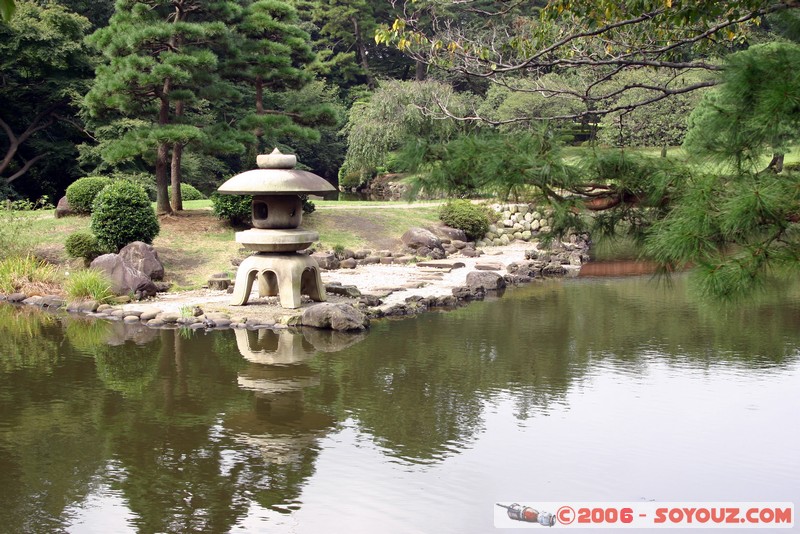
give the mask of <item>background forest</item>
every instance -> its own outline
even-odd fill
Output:
[[[0,199],[58,199],[78,177],[98,176],[135,181],[149,192],[160,215],[182,210],[181,182],[208,194],[230,175],[252,167],[255,155],[275,146],[296,154],[303,165],[344,188],[362,187],[378,173],[395,172],[416,176],[416,187],[453,196],[536,197],[557,209],[555,231],[587,225],[583,212],[592,211],[595,231],[631,233],[644,244],[643,250],[667,267],[690,262],[707,271],[709,291],[748,288],[768,270],[797,265],[798,177],[785,159],[797,139],[800,112],[800,50],[796,42],[800,24],[796,1],[740,0],[721,2],[665,0],[588,1],[304,0],[0,0]]]

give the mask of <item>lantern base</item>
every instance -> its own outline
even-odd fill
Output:
[[[259,297],[279,295],[281,307],[294,309],[301,307],[301,294],[307,295],[314,301],[326,301],[326,294],[321,279],[318,265],[314,259],[308,256],[296,254],[262,253],[248,256],[238,267],[231,305],[238,306],[245,305],[249,299],[254,281],[258,278]]]

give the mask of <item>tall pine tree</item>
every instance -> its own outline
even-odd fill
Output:
[[[210,133],[198,126],[182,122],[181,117],[188,109],[202,100],[202,90],[214,84],[209,77],[217,71],[218,59],[212,47],[227,31],[223,21],[202,21],[219,4],[195,0],[118,0],[115,12],[108,26],[98,30],[88,38],[89,43],[103,53],[104,62],[97,68],[93,86],[85,98],[85,107],[91,120],[98,124],[128,120],[129,127],[121,137],[105,144],[102,155],[105,161],[114,162],[137,158],[155,162],[157,213],[173,213],[168,196],[170,180],[170,150],[174,147],[204,141]]]

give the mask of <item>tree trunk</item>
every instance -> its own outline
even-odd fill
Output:
[[[354,35],[356,39],[356,45],[359,56],[361,62],[361,66],[364,71],[367,80],[367,84],[370,90],[375,90],[376,85],[371,73],[369,66],[366,48],[363,41],[358,20],[354,17],[350,18],[354,28]]]
[[[416,60],[415,65],[415,81],[421,82],[425,80],[427,71],[427,64],[419,60]]]
[[[772,158],[766,170],[768,170],[776,174],[782,172],[783,168],[785,155],[781,153],[775,153]]]
[[[171,173],[170,172],[172,190],[171,197],[171,206],[174,211],[183,211],[182,200],[182,196],[180,186],[182,179],[181,167],[182,155],[184,143],[175,143],[172,148]],[[179,117],[183,115],[184,105],[182,101],[176,101],[175,117]]]
[[[156,176],[156,210],[158,214],[172,214],[173,211],[170,205],[168,192],[169,180],[168,172],[170,163],[169,158],[169,144],[166,142],[160,142],[157,149],[156,166],[155,172]],[[168,95],[170,83],[169,78],[164,85],[165,90],[162,92],[159,114],[159,125],[163,126],[169,123],[169,102]]]
[[[180,143],[174,143],[172,150],[171,173],[171,206],[174,211],[183,211],[181,190],[180,186],[182,180],[181,175],[181,161],[184,144]]]

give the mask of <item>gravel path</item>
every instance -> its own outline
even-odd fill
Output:
[[[364,265],[351,269],[341,269],[322,272],[324,284],[337,283],[356,286],[363,294],[374,294],[382,297],[385,305],[403,303],[407,297],[414,295],[423,297],[452,295],[453,288],[465,285],[466,276],[480,263],[496,263],[502,266],[500,273],[505,274],[508,263],[524,260],[524,251],[533,248],[531,243],[514,243],[503,247],[487,247],[483,249],[485,254],[477,259],[453,255],[447,259],[462,262],[466,266],[446,272],[435,269],[419,267],[415,264],[401,265]],[[171,294],[161,294],[146,304],[167,311],[177,312],[185,306],[199,306],[206,311],[222,311],[234,316],[257,317],[263,319],[279,320],[281,316],[296,315],[304,308],[313,304],[310,300],[298,310],[285,310],[278,305],[277,297],[259,298],[255,289],[246,307],[229,306],[230,295],[223,291],[195,290]],[[354,302],[353,299],[328,294],[330,302]],[[138,304],[129,304],[131,308]]]

